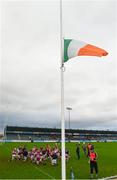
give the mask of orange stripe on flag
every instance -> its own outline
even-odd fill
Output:
[[[108,53],[104,50],[95,46],[88,44],[87,45],[80,49],[77,54],[79,56],[98,56],[99,57],[108,55]]]

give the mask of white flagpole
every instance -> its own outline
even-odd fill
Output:
[[[61,144],[62,155],[61,168],[62,180],[65,180],[66,178],[66,169],[65,154],[65,124],[64,109],[64,70],[65,70],[64,66],[63,51],[63,37],[62,33],[63,35],[62,30],[62,0],[60,0],[60,43],[61,41],[60,45],[60,49],[61,61],[61,135],[62,143],[61,141],[62,145]]]

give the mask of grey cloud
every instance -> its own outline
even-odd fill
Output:
[[[31,92],[27,93],[21,89],[11,86],[3,86],[2,91],[2,97],[1,106],[2,106],[7,109],[14,109],[18,108],[21,111],[44,111],[53,109],[57,109],[59,106],[60,97],[59,99],[57,96],[57,92],[55,88],[54,86],[53,88],[53,84],[48,84],[51,82],[45,83],[45,85],[42,89],[42,86],[40,91],[40,88],[37,94],[38,98],[37,97],[36,98],[34,93],[30,94],[30,93]],[[44,92],[42,91],[47,91],[46,95],[44,97]],[[41,99],[41,98],[41,93],[43,97],[43,99]]]
[[[93,109],[94,111],[101,112],[99,111],[107,112],[108,114],[109,110],[111,113],[111,111],[115,113],[116,112],[117,114],[117,98],[115,97],[113,98],[106,99],[106,101],[96,102],[92,102],[91,104],[87,104],[88,107]]]
[[[117,117],[114,116],[110,117],[106,116],[108,117],[103,117],[103,119],[101,118],[92,118],[92,117],[88,119],[89,118],[83,119],[77,119],[72,121],[71,125],[73,128],[77,127],[83,129],[83,128],[86,129],[98,129],[96,130],[101,129],[106,129],[104,130],[109,129],[116,130],[117,122]]]
[[[29,111],[27,115],[27,113],[18,113],[14,112],[16,113],[4,114],[0,114],[0,130],[3,130],[3,127],[7,126],[5,125],[19,126],[40,127],[60,127],[60,125],[59,116],[55,114],[47,113],[48,112],[44,113],[40,113],[39,115],[37,114],[30,114]]]

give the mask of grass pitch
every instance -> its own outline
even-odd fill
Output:
[[[11,161],[10,161],[12,149],[21,145],[25,145],[29,149],[28,150],[35,145],[37,145],[37,147],[43,146],[43,148],[47,144],[51,144],[51,146],[55,143],[5,143],[0,145],[0,179],[61,179],[61,163],[60,159],[57,166],[52,166],[49,160],[47,161],[45,165],[41,165],[37,166],[37,165],[30,162],[31,161],[25,162],[17,160]],[[98,154],[98,156],[99,178],[117,175],[117,143],[115,142],[110,142],[104,143],[98,142],[100,143],[93,143],[95,147],[95,150]],[[82,150],[82,142],[81,145],[81,156],[80,160],[77,159],[76,152],[76,144],[78,143],[66,143],[66,147],[70,152],[70,156],[71,156],[69,161],[66,165],[67,173],[67,179],[71,179],[70,176],[70,169],[72,165],[75,177],[75,179],[89,179],[90,175],[89,170],[88,158],[85,157]],[[60,144],[59,142],[59,146],[60,148]]]

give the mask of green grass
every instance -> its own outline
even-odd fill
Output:
[[[28,149],[29,149],[35,145],[36,144],[39,148],[40,146],[44,146],[48,143],[5,143],[0,145],[0,179],[61,179],[61,161],[59,161],[57,166],[52,166],[49,160],[48,161],[45,165],[40,165],[38,166],[28,161],[29,162],[24,162],[16,160],[14,161],[9,161],[11,156],[12,148],[20,146],[18,145],[23,145],[25,144]],[[116,142],[104,143],[98,142],[100,143],[92,143],[95,145],[95,149],[98,154],[99,158],[98,160],[99,174],[99,178],[117,175],[117,144]],[[81,156],[80,160],[78,160],[75,152],[76,152],[76,143],[66,143],[66,147],[70,150],[70,156],[71,156],[69,161],[66,165],[67,173],[67,179],[70,179],[70,169],[72,165],[74,171],[75,179],[89,179],[89,169],[88,158],[85,157],[83,153],[81,147]],[[50,142],[51,146],[54,144]],[[60,143],[59,146],[60,148]]]

